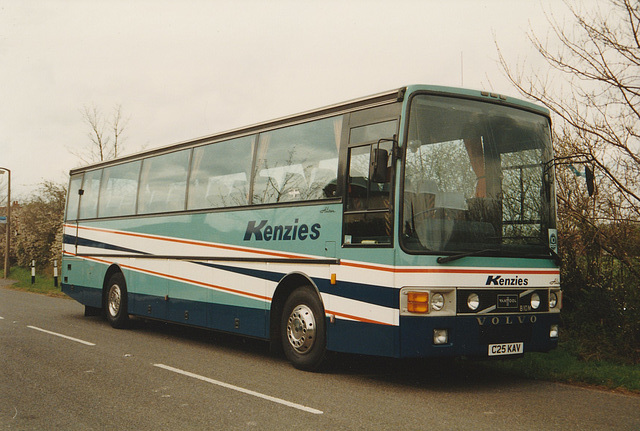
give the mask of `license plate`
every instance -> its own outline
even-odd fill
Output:
[[[488,355],[492,356],[511,355],[522,354],[524,342],[519,342],[517,343],[513,343],[491,344],[488,347]]]

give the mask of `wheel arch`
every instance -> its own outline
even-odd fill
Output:
[[[280,280],[272,298],[269,319],[269,339],[272,345],[277,349],[279,345],[280,319],[283,311],[285,302],[292,292],[296,289],[303,286],[309,286],[315,291],[324,312],[324,302],[318,288],[311,278],[305,274],[298,272],[288,274]]]

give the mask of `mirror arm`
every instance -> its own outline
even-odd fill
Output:
[[[392,155],[395,161],[402,155],[397,138],[397,135],[394,134],[392,138],[382,138],[378,140],[377,145],[377,149],[379,150],[381,141],[382,142],[391,142],[393,143],[392,150]]]
[[[593,157],[585,156],[569,156],[567,157],[556,158],[545,163],[543,173],[545,176],[551,168],[562,165],[568,165],[574,172],[578,176],[584,176],[586,182],[588,194],[591,198],[595,193],[595,182],[594,169],[590,166],[594,161]],[[579,164],[584,164],[585,168],[585,173],[581,174],[572,166],[574,163]]]
[[[376,148],[372,151],[373,155],[372,159],[370,161],[369,172],[370,178],[380,178],[381,170],[379,164],[384,162],[384,168],[385,170],[388,162],[388,153],[384,149],[385,157],[381,161],[380,154],[381,156],[380,143],[383,142],[392,142],[392,157],[395,157],[396,153],[395,149],[398,145],[397,144],[396,134],[391,139],[387,138],[382,138],[378,140]],[[392,159],[394,164],[397,159]]]

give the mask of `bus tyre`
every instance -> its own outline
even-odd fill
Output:
[[[124,277],[121,273],[115,273],[110,277],[105,294],[105,306],[104,308],[107,319],[112,327],[120,329],[127,327],[129,321],[128,308],[128,301],[126,285]]]
[[[321,303],[314,289],[308,286],[296,288],[286,301],[283,311],[280,329],[281,341],[285,355],[290,362],[298,369],[309,371],[317,370],[324,361],[326,354],[326,335],[324,311]]]

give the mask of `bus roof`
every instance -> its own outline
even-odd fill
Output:
[[[549,110],[538,105],[518,99],[497,94],[492,92],[453,87],[426,85],[412,85],[380,93],[327,106],[266,121],[222,132],[204,136],[143,151],[124,156],[71,169],[70,175],[88,170],[177,150],[253,134],[259,132],[304,122],[312,118],[337,115],[348,112],[392,103],[403,102],[406,96],[416,93],[429,93],[438,95],[461,96],[494,102],[501,102],[549,116]]]

